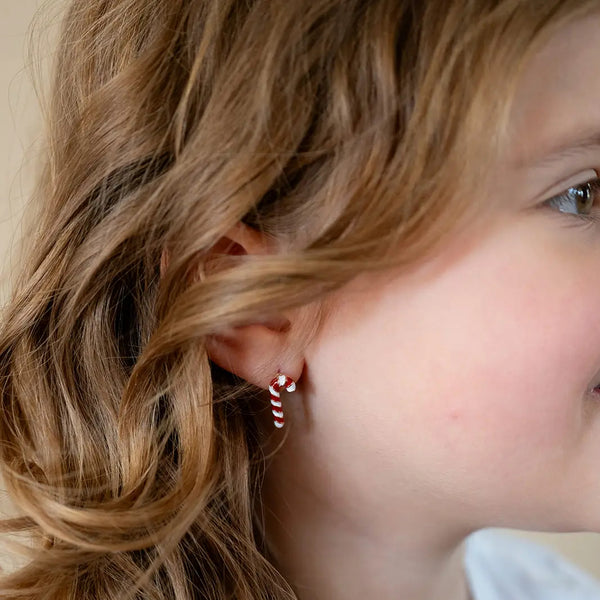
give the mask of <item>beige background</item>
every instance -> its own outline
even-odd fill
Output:
[[[42,134],[41,119],[30,77],[31,67],[26,58],[27,33],[32,18],[37,8],[43,3],[39,0],[0,0],[2,18],[0,22],[0,87],[3,91],[0,108],[0,250],[5,258],[3,265],[4,271],[10,270],[11,262],[10,250],[14,237],[19,235],[19,220],[31,186],[35,163]],[[553,547],[600,579],[600,534],[585,533],[554,534],[519,532],[511,530],[509,532]],[[57,11],[53,9],[42,30],[43,59],[47,63],[51,57],[53,34],[55,30]],[[8,502],[0,496],[0,512],[8,510]],[[42,63],[40,68],[44,69],[46,65]]]

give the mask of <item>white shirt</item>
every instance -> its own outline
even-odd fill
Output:
[[[600,581],[549,548],[504,532],[487,529],[481,529],[466,537],[464,560],[465,572],[474,600],[600,600]]]

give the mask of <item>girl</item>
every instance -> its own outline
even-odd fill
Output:
[[[18,276],[4,313],[0,338],[1,401],[0,446],[3,478],[20,516],[4,521],[3,530],[30,535],[26,565],[1,579],[0,597],[36,599],[459,600],[600,598],[600,584],[551,552],[485,528],[600,532],[600,243],[600,76],[600,14],[593,0],[88,0],[68,6],[55,72],[46,163]]]

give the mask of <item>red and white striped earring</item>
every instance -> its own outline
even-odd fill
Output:
[[[269,390],[271,399],[272,411],[274,418],[274,426],[281,429],[284,425],[284,416],[282,404],[280,396],[280,390],[283,386],[287,392],[292,392],[296,390],[296,384],[292,378],[283,374],[279,373],[271,382],[269,386]]]

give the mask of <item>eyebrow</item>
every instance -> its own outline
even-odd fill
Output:
[[[522,167],[530,165],[537,167],[547,167],[563,159],[587,152],[600,150],[600,129],[591,133],[588,127],[585,132],[562,141],[534,157],[521,157],[516,162],[517,167]]]

